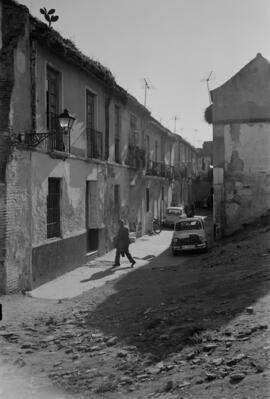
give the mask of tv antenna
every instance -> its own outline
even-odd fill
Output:
[[[209,85],[209,81],[211,81],[215,79],[213,78],[215,77],[211,78],[213,71],[211,71],[208,77],[204,79],[201,80],[201,82],[205,81],[206,82],[207,90],[208,91],[210,106],[212,102],[211,100],[211,97]]]
[[[144,105],[146,108],[147,98],[147,90],[154,89],[154,86],[153,85],[148,78],[143,78],[144,90]]]
[[[180,120],[180,117],[177,115],[176,115],[172,118],[174,121],[174,133],[176,133],[176,125],[178,120]]]

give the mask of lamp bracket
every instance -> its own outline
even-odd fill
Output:
[[[55,133],[51,133],[48,132],[44,133],[31,133],[27,134],[27,142],[28,146],[30,146],[34,147],[38,145],[50,136],[51,136]]]

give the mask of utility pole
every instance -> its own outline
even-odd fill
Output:
[[[150,88],[150,86],[145,77],[144,79],[144,106],[146,107],[147,94],[147,90],[151,89]]]
[[[207,89],[209,98],[209,102],[211,106],[212,101],[211,100],[211,96],[210,92],[209,81],[214,80],[214,78],[211,79],[211,74],[212,76],[213,71],[211,71],[208,77],[204,79],[201,80],[201,82],[204,81],[206,82]]]

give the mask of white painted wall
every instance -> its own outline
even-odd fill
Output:
[[[244,160],[244,173],[265,172],[270,172],[270,123],[260,123],[258,124],[241,124],[240,129],[239,142],[232,139],[230,125],[226,125],[224,128],[225,154],[225,171],[228,167],[228,163],[230,163],[232,151],[236,149],[239,153],[239,157]]]

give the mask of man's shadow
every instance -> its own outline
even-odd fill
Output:
[[[92,275],[90,278],[79,281],[82,283],[85,283],[89,281],[93,281],[101,279],[114,274],[116,272],[114,271],[120,270],[131,269],[131,267],[112,267],[103,271],[98,272]]]

